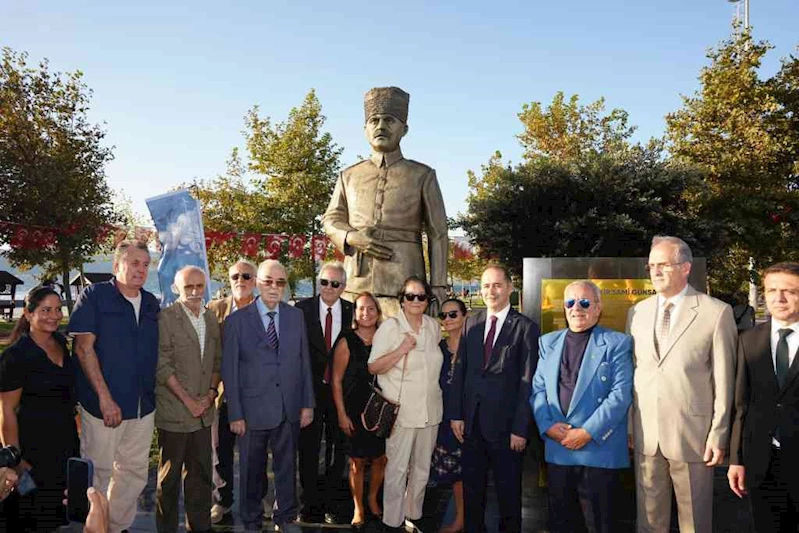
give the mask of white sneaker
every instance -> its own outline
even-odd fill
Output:
[[[227,514],[230,513],[231,509],[230,507],[225,507],[220,504],[216,503],[211,507],[210,518],[212,524],[216,524],[222,521]]]

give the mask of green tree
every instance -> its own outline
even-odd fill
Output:
[[[330,134],[323,131],[325,120],[320,103],[313,88],[305,97],[301,106],[291,109],[285,122],[273,123],[270,117],[261,117],[258,106],[253,107],[245,116],[245,131],[246,157],[243,161],[235,150],[229,162],[227,174],[209,182],[201,182],[193,184],[193,192],[203,205],[206,229],[217,231],[248,231],[260,233],[302,234],[309,237],[306,249],[310,250],[310,235],[321,233],[320,218],[326,207],[340,168],[340,155],[343,150],[334,143]],[[314,277],[314,265],[309,251],[300,259],[290,261],[292,279]],[[229,265],[238,255],[238,247],[232,243],[228,246],[209,251],[209,260],[215,265]]]
[[[719,222],[728,241],[725,246],[716,246],[708,259],[713,289],[725,292],[738,292],[750,280],[755,281],[757,270],[775,260],[796,257],[797,227],[797,149],[798,143],[796,105],[799,96],[796,58],[784,61],[782,70],[771,80],[760,80],[758,73],[761,61],[771,47],[766,41],[754,42],[748,32],[734,30],[733,35],[708,52],[709,63],[699,74],[700,87],[693,96],[683,97],[682,108],[667,116],[667,137],[672,155],[679,162],[696,166],[704,173],[710,194],[701,204],[692,206],[702,217]],[[749,268],[749,257],[754,258],[754,269]]]
[[[525,104],[518,116],[524,127],[524,131],[517,136],[524,150],[524,158],[529,161],[543,157],[566,164],[575,163],[586,157],[599,154],[624,153],[629,146],[629,141],[636,128],[628,125],[628,113],[621,109],[613,109],[606,115],[604,97],[585,106],[579,104],[579,95],[572,95],[567,102],[562,91],[554,96],[552,101],[545,109],[539,101]]]
[[[111,149],[102,145],[105,132],[99,125],[91,123],[87,116],[92,91],[82,82],[82,72],[65,73],[51,72],[46,59],[35,68],[27,66],[27,55],[3,47],[0,68],[0,183],[0,214],[5,220],[30,227],[55,228],[55,241],[42,246],[10,247],[3,251],[13,265],[22,268],[40,265],[48,276],[59,275],[67,288],[71,267],[79,268],[103,247],[97,237],[99,227],[119,221],[112,203],[112,195],[105,181],[105,166],[112,158]],[[3,225],[0,229],[0,242],[9,244],[15,236],[15,226]],[[72,307],[71,295],[66,291],[68,309]]]
[[[635,257],[647,255],[652,236],[658,234],[679,234],[700,251],[709,246],[708,237],[716,232],[714,226],[697,219],[687,201],[692,196],[703,196],[703,185],[700,173],[663,161],[660,147],[655,144],[648,147],[629,147],[623,160],[604,153],[596,153],[568,163],[543,157],[516,166],[506,165],[496,156],[482,169],[482,176],[471,174],[467,213],[459,219],[460,224],[487,257],[495,257],[519,275],[523,257],[575,257],[590,256]]]

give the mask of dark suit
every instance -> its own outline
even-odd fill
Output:
[[[332,362],[332,358],[326,347],[324,332],[324,325],[320,322],[319,309],[320,296],[297,302],[296,307],[303,312],[308,335],[316,407],[314,420],[310,425],[300,431],[299,442],[299,459],[300,481],[303,491],[303,501],[307,511],[322,510],[317,508],[325,503],[321,501],[318,489],[318,466],[321,440],[324,433],[326,442],[326,457],[332,457],[332,464],[326,461],[325,488],[335,489],[335,482],[342,479],[346,460],[343,434],[338,427],[336,411],[332,396],[330,384],[323,381],[325,370]],[[351,328],[353,304],[341,299],[341,332]],[[334,345],[336,339],[331,339]],[[331,510],[328,505],[325,510]]]
[[[307,336],[302,312],[284,303],[279,304],[278,328],[279,346],[277,351],[270,348],[265,327],[260,315],[260,308],[257,302],[229,316],[225,321],[224,334],[222,371],[231,422],[242,420],[246,421],[246,433],[239,438],[240,464],[241,517],[247,530],[260,530],[262,517],[263,473],[266,466],[268,445],[272,450],[276,500],[273,518],[276,525],[288,524],[296,517],[295,458],[300,421],[301,409],[314,407],[314,399]]]
[[[795,531],[799,522],[799,478],[796,474],[799,463],[799,378],[799,354],[795,354],[782,390],[778,385],[771,348],[771,320],[741,334],[739,338],[733,421],[730,448],[730,465],[745,465],[745,484],[751,496],[753,520],[757,532]],[[772,447],[772,437],[776,434],[780,444],[779,452]]]
[[[477,533],[485,531],[484,515],[488,469],[493,469],[500,514],[500,532],[515,533],[521,531],[521,482],[523,453],[510,450],[510,435],[529,438],[532,421],[532,412],[528,402],[531,394],[531,381],[537,365],[539,328],[531,319],[511,309],[503,323],[497,325],[496,338],[488,364],[484,365],[483,341],[487,315],[483,311],[467,319],[464,336],[459,346],[459,365],[456,365],[450,396],[452,419],[465,421],[465,440],[463,450],[463,461],[466,532]]]

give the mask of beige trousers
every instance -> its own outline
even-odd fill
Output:
[[[113,428],[106,427],[101,419],[95,417],[80,407],[81,425],[81,456],[90,459],[94,466],[94,475],[93,484],[95,489],[106,494],[109,501],[110,515],[110,533],[118,533],[130,527],[135,519],[138,498],[147,483],[150,447],[154,428],[154,412],[139,419],[124,420],[119,427]]]
[[[421,428],[406,428],[396,425],[391,435],[386,441],[386,455],[388,460],[385,472],[383,509],[383,522],[390,527],[400,527],[406,518],[417,519],[421,518],[425,491],[429,476],[432,456],[437,436],[438,424]]]
[[[658,449],[655,456],[647,456],[639,453],[635,453],[635,464],[637,511],[637,533],[668,533],[670,528],[672,487],[676,498],[680,533],[712,533],[713,495],[713,468],[701,463],[676,461],[665,458]]]

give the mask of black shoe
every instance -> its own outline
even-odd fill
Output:
[[[337,514],[330,512],[326,512],[324,515],[324,523],[331,525],[340,525],[346,522],[340,518]]]
[[[299,513],[296,521],[302,523],[315,524],[323,522],[324,518],[323,514],[319,511],[314,509],[305,509]]]

